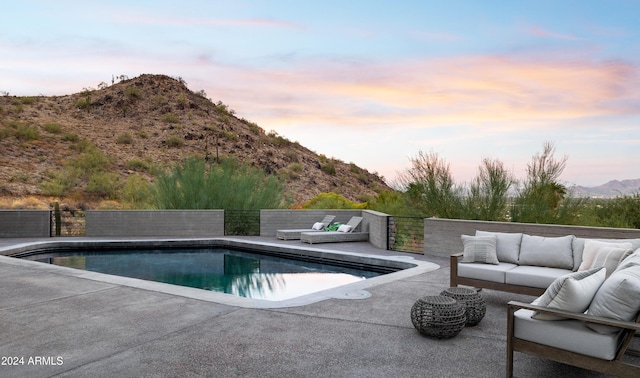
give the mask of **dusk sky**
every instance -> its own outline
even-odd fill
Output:
[[[111,82],[112,75],[134,77],[146,73],[182,77],[192,91],[204,90],[213,102],[220,100],[244,118],[326,156],[354,163],[393,181],[397,173],[406,170],[419,151],[434,152],[449,163],[456,183],[470,182],[484,158],[499,159],[519,178],[524,178],[526,165],[548,140],[556,145],[556,158],[569,157],[561,181],[568,185],[596,186],[613,179],[640,179],[640,0],[576,1],[429,1],[278,1],[274,0],[202,1],[65,1],[18,1],[4,3],[0,12],[0,91],[12,95],[66,95]]]

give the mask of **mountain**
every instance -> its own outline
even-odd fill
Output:
[[[163,75],[145,74],[132,79],[112,80],[111,86],[102,82],[97,89],[86,89],[78,93],[62,96],[34,96],[30,97],[0,96],[0,197],[15,198],[26,196],[46,197],[47,192],[42,185],[58,175],[63,166],[78,162],[88,145],[94,146],[108,157],[108,171],[119,176],[119,182],[124,183],[129,176],[137,175],[151,182],[157,169],[170,167],[187,157],[196,155],[210,158],[235,157],[270,174],[278,175],[286,184],[286,189],[298,205],[321,192],[336,192],[353,201],[360,201],[363,195],[374,195],[380,191],[389,189],[383,178],[353,164],[318,154],[274,132],[267,132],[253,122],[240,118],[223,102],[213,103],[203,91],[195,92],[187,88],[183,80]],[[74,184],[64,197],[91,202],[101,200],[86,190],[87,177]]]
[[[599,197],[606,198],[624,195],[631,195],[640,192],[640,179],[628,179],[623,181],[612,180],[603,185],[592,187],[577,186],[573,187],[574,191],[574,195],[582,197]]]

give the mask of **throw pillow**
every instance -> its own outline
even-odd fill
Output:
[[[522,238],[521,248],[519,258],[519,265],[526,265],[567,269],[573,269],[573,259],[572,242],[575,236],[571,235],[560,237],[549,237],[533,236],[524,234]]]
[[[585,271],[571,273],[557,278],[547,289],[542,296],[535,300],[533,304],[550,308],[568,311],[578,313],[583,313],[589,306],[594,296],[605,280],[605,270],[601,267]],[[550,314],[535,312],[532,318],[540,320],[554,320],[565,319]]]
[[[346,224],[342,224],[337,230],[339,232],[343,232],[347,233],[351,231],[351,226]]]
[[[640,310],[640,275],[640,265],[633,264],[623,269],[617,270],[605,281],[595,295],[587,313],[594,316],[599,316],[618,320],[633,321]],[[604,334],[617,332],[620,328],[591,323],[587,323],[587,326],[596,332]]]
[[[463,257],[461,261],[463,263],[473,263],[475,262],[493,264],[499,264],[496,248],[496,236],[476,236],[462,235],[461,237],[464,247]]]
[[[634,265],[640,265],[640,248],[638,248],[638,249],[625,258],[621,261],[616,269],[617,270],[625,269]]]
[[[577,271],[586,270],[598,266],[606,266],[609,275],[615,270],[619,262],[632,253],[631,247],[631,243],[616,243],[593,240],[586,240],[584,243],[584,247],[582,257],[582,261]],[[600,265],[595,265],[597,261]]]
[[[480,231],[476,231],[476,236],[490,236],[495,235],[497,239],[497,257],[500,262],[506,262],[518,264],[518,259],[522,238],[522,233],[510,233],[494,232]]]
[[[312,226],[312,230],[323,230],[324,228],[324,224],[320,222],[317,222]]]

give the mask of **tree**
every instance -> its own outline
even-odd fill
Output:
[[[572,198],[567,198],[567,188],[558,181],[565,167],[569,157],[565,156],[558,161],[554,157],[555,148],[552,142],[544,142],[543,153],[535,155],[527,166],[527,178],[517,196],[511,209],[512,222],[574,224],[578,208],[582,201]]]
[[[461,190],[455,184],[450,171],[450,166],[434,152],[425,153],[420,150],[417,156],[410,159],[412,167],[398,177],[400,184],[406,188],[406,192],[411,206],[417,209],[423,216],[432,216],[444,218],[460,218],[461,203],[460,196]]]
[[[469,193],[465,200],[465,208],[466,214],[465,218],[470,219],[493,221],[499,221],[506,220],[506,210],[509,189],[514,185],[515,181],[512,174],[505,169],[503,163],[498,160],[493,160],[485,158],[479,168],[479,172],[470,185],[469,189]]]

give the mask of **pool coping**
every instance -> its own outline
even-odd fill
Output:
[[[439,265],[429,262],[417,260],[410,256],[384,256],[314,247],[286,245],[261,241],[251,241],[230,237],[217,237],[213,238],[156,238],[152,239],[142,238],[96,238],[77,240],[51,240],[26,242],[0,247],[0,263],[36,269],[45,272],[130,287],[232,306],[246,308],[281,308],[301,306],[329,299],[365,299],[372,296],[366,289],[379,285],[407,278],[438,269]],[[53,265],[12,257],[43,249],[58,249],[68,247],[78,248],[83,247],[166,247],[168,245],[172,247],[221,246],[244,248],[260,247],[276,252],[289,253],[331,259],[345,260],[367,264],[382,264],[403,270],[332,288],[284,300],[276,301],[239,297],[234,295],[163,283],[100,273]]]

